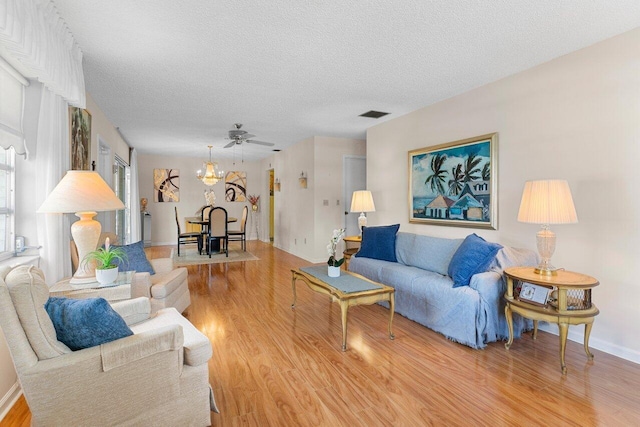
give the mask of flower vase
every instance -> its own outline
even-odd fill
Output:
[[[102,285],[110,284],[116,282],[118,275],[118,266],[112,268],[106,269],[95,269],[96,277],[97,281]]]
[[[252,206],[252,210],[253,212],[257,212],[258,210],[258,206],[257,204],[253,204]]]
[[[339,277],[340,275],[340,267],[332,266],[328,266],[328,276],[331,277]]]

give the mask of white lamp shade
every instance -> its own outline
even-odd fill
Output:
[[[375,207],[371,191],[366,190],[353,191],[351,206],[350,211],[353,212],[375,212]]]
[[[65,213],[110,211],[124,209],[125,207],[122,202],[97,172],[91,171],[68,171],[37,211],[40,213]]]
[[[568,182],[565,180],[542,180],[538,181],[527,181],[523,192],[518,217],[519,222],[542,224],[558,224],[577,223],[578,221],[576,212]]]

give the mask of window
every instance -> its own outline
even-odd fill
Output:
[[[12,147],[6,150],[0,148],[0,260],[8,258],[13,255],[14,224],[14,191],[15,177],[14,168],[15,152]]]

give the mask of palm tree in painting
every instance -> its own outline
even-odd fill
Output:
[[[451,169],[451,174],[452,178],[448,182],[449,191],[449,195],[457,196],[462,190],[464,186],[464,175],[462,171],[462,164],[458,164],[457,166]]]
[[[482,176],[482,180],[486,181],[490,180],[490,163],[488,162],[484,164],[481,174]]]
[[[482,171],[477,167],[482,159],[475,154],[471,152],[468,156],[464,164],[464,182],[468,182],[478,180],[480,179],[480,175],[476,175]]]
[[[429,184],[432,191],[440,194],[444,194],[444,185],[446,172],[443,167],[443,165],[446,159],[447,158],[445,154],[438,154],[433,156],[431,160],[431,169],[433,173],[425,179],[425,184]]]

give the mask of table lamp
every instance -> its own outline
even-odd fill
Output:
[[[360,230],[360,234],[362,234],[362,228],[367,225],[367,219],[364,212],[375,212],[375,207],[371,192],[367,190],[360,190],[353,192],[351,205],[350,212],[360,212],[360,215],[358,219],[358,225]]]
[[[114,192],[96,171],[76,171],[68,171],[37,211],[39,213],[74,213],[80,219],[71,225],[71,233],[78,250],[79,266],[70,282],[75,284],[95,282],[95,267],[93,263],[86,263],[82,262],[86,255],[96,249],[101,231],[101,224],[92,218],[99,212],[125,209],[124,205]]]
[[[557,224],[578,223],[577,216],[568,182],[564,180],[542,180],[538,181],[526,181],[517,218],[520,222],[541,224],[541,230],[536,234],[537,248],[541,258],[541,263],[533,270],[537,274],[548,276],[557,275],[556,268],[551,265],[550,260],[555,250],[556,240],[555,234],[549,228],[549,224]]]

